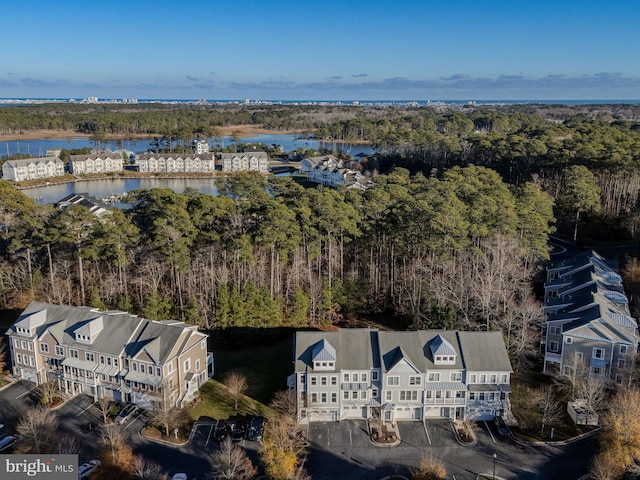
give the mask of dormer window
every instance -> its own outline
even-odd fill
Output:
[[[335,370],[336,356],[336,352],[329,342],[323,339],[315,345],[312,351],[312,364],[314,370]]]
[[[16,327],[16,329],[17,333],[21,335],[30,336],[30,332],[28,329],[21,327]]]
[[[87,335],[76,333],[75,339],[77,342],[90,344],[91,342],[91,338]]]
[[[430,347],[433,358],[434,365],[455,365],[457,354],[452,344],[445,339],[439,334],[431,343]]]

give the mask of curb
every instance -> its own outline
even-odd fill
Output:
[[[599,432],[603,428],[599,426],[595,429],[591,431],[575,437],[565,440],[561,441],[535,442],[531,442],[523,441],[518,439],[512,435],[512,439],[517,443],[522,445],[537,446],[562,446],[569,445],[576,442],[589,437]]]
[[[180,447],[184,446],[190,443],[196,431],[199,424],[198,422],[195,422],[192,428],[188,438],[185,442],[179,443],[169,442],[165,440],[149,437],[142,433],[146,426],[144,427],[138,432],[141,437],[148,441],[150,441],[165,445],[167,446]]]
[[[455,427],[454,423],[450,418],[450,426],[453,432],[458,443],[463,446],[475,446],[477,443],[477,438],[474,433],[472,429],[468,429],[473,440],[472,442],[468,443],[463,441],[459,435],[458,431]]]
[[[401,438],[399,434],[399,428],[396,435],[397,440],[393,443],[387,443],[383,444],[375,441],[372,437],[369,423],[367,418],[366,424],[368,436],[370,443],[377,447],[384,448],[390,448],[398,446],[402,442]]]

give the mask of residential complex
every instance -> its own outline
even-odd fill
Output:
[[[122,172],[124,167],[124,162],[122,153],[104,152],[106,153],[98,153],[78,155],[71,155],[69,159],[70,169],[71,173],[76,174],[109,173],[112,172]]]
[[[55,205],[58,209],[64,210],[74,205],[82,206],[88,208],[91,213],[100,216],[109,213],[108,205],[99,199],[86,193],[73,193],[58,201]]]
[[[594,251],[590,250],[578,254],[569,259],[551,266],[547,271],[547,281],[545,285],[545,304],[546,326],[543,337],[544,372],[549,374],[570,373],[572,369],[582,366],[592,375],[608,382],[622,383],[631,373],[640,339],[636,319],[631,316],[621,277],[614,266]]]
[[[3,178],[6,180],[18,181],[35,180],[59,176],[63,176],[65,173],[63,162],[57,157],[49,157],[34,158],[6,161],[2,166]]]
[[[222,165],[222,171],[229,172],[256,171],[267,172],[268,168],[268,157],[266,152],[260,151],[255,151],[251,152],[227,153],[221,153]]]
[[[146,408],[152,408],[158,405],[183,405],[193,399],[197,389],[213,375],[213,356],[207,349],[207,335],[197,331],[195,326],[172,320],[152,321],[119,311],[103,311],[87,307],[62,306],[32,301],[8,331],[12,372],[17,378],[31,381],[37,385],[54,380],[62,391],[72,395],[83,393],[90,395],[96,400],[104,397],[123,402],[131,402]]]
[[[209,153],[210,149],[209,150],[209,145],[207,141],[199,139],[195,139],[197,140],[193,140],[192,144],[194,152],[199,155]]]
[[[294,372],[288,379],[288,386],[296,391],[299,422],[330,421],[377,416],[389,422],[400,420],[423,420],[429,417],[443,417],[468,420],[488,419],[509,411],[509,403],[511,364],[500,332],[422,331],[390,332],[373,329],[341,329],[331,332],[296,332],[294,349]]]
[[[339,159],[332,155],[321,156],[306,158],[301,161],[300,173],[306,173],[309,181],[315,183],[332,187],[345,186],[348,188],[358,188],[365,189],[371,187],[373,184],[370,179],[358,172],[347,167],[349,163]]]
[[[140,172],[157,172],[161,173],[174,172],[215,172],[215,155],[210,153],[200,154],[162,154],[144,153],[138,155],[136,159],[136,163]]]

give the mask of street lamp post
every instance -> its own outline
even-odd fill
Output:
[[[496,467],[496,463],[497,455],[495,452],[493,455],[493,480],[495,480],[496,476],[495,475]]]

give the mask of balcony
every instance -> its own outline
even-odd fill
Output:
[[[545,354],[545,362],[557,363],[561,363],[562,358],[561,354],[548,352],[546,353]]]
[[[424,405],[465,405],[465,398],[426,398],[424,401]]]

